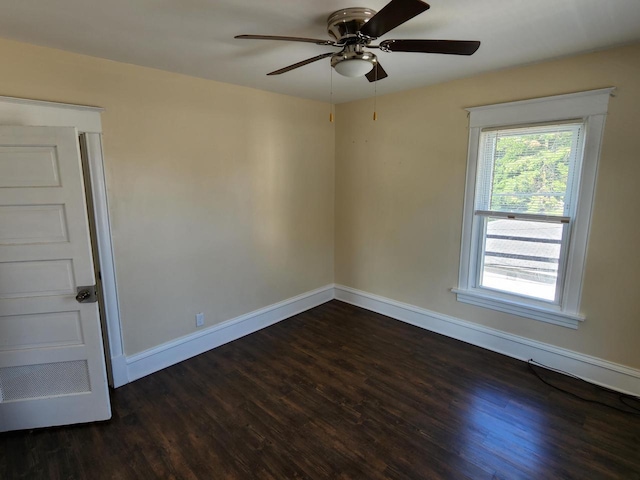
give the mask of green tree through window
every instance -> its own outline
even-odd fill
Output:
[[[496,136],[493,179],[491,191],[490,210],[552,215],[562,215],[564,211],[574,134],[570,130],[557,132],[513,135],[511,134]]]

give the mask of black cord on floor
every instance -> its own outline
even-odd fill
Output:
[[[563,371],[545,365],[535,361],[530,358],[527,363],[532,373],[541,381],[547,385],[559,391],[578,399],[586,402],[603,406],[617,411],[622,413],[640,416],[640,407],[629,404],[628,400],[636,402],[640,402],[640,397],[628,394],[623,394],[610,389],[587,381],[579,377]],[[557,386],[544,379],[534,368],[534,365],[558,373],[562,374],[581,381],[606,392],[614,394],[618,396],[618,400],[630,410],[625,409],[596,400],[586,398]]]

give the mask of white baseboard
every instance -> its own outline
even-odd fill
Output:
[[[514,358],[525,361],[531,359],[556,369],[562,370],[591,382],[625,393],[640,395],[640,370],[635,369],[601,359],[490,328],[471,322],[340,285],[328,285],[210,327],[206,329],[128,357],[122,356],[112,358],[114,388],[118,387],[244,336],[327,302],[334,298],[440,334]]]
[[[640,395],[640,370],[634,369],[597,358],[497,330],[456,318],[344,286],[336,285],[334,298],[452,338],[521,360],[533,359],[550,367],[564,371],[591,382],[625,393]]]
[[[123,366],[122,357],[112,359],[114,383],[115,388],[148,375],[229,342],[237,339],[329,301],[334,298],[334,292],[333,285],[328,285],[221,323],[208,328],[139,353],[126,357]]]

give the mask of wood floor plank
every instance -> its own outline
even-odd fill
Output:
[[[595,479],[640,479],[640,418],[578,400],[549,387],[529,372],[525,363],[414,327],[336,300],[110,392],[114,416],[109,422],[0,434],[0,478],[5,479],[266,479],[536,479],[540,478]],[[572,392],[619,406],[616,396],[574,379],[550,372],[541,372],[547,380]]]

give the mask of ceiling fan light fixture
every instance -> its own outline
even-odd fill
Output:
[[[327,52],[266,74],[278,75],[330,57],[332,67],[341,75],[348,77],[365,77],[371,83],[389,77],[373,53],[367,50],[376,48],[385,53],[400,52],[430,53],[454,55],[472,55],[480,46],[480,41],[404,39],[387,39],[374,46],[370,43],[430,8],[429,4],[422,0],[391,0],[378,12],[371,9],[360,7],[345,8],[334,12],[327,18],[327,31],[332,40],[325,40],[310,38],[273,35],[239,35],[234,38],[301,42],[341,48],[339,53]]]
[[[360,77],[364,76],[371,71],[377,62],[377,57],[371,52],[363,50],[363,45],[354,44],[345,46],[343,51],[332,56],[331,61],[332,67],[341,75],[348,77]]]
[[[373,67],[373,63],[369,60],[355,58],[353,59],[344,60],[338,63],[334,66],[335,70],[341,75],[348,77],[361,77],[365,75],[371,71]]]

